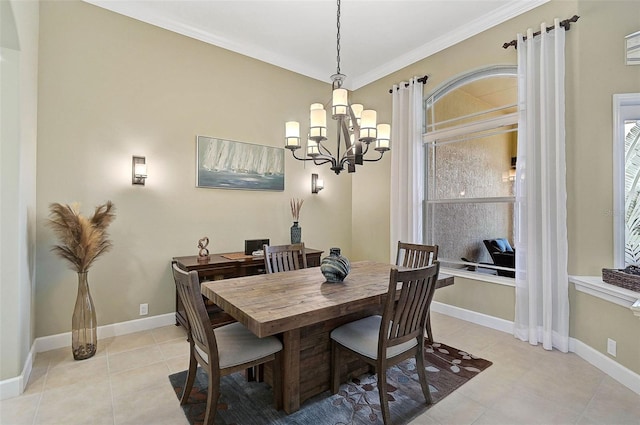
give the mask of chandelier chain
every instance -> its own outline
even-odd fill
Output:
[[[337,74],[340,74],[340,21],[340,7],[341,1],[337,0],[337,41],[336,45],[337,49]]]

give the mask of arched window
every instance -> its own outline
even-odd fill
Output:
[[[517,89],[516,66],[492,66],[456,77],[443,84],[430,94],[424,102],[425,132],[422,137],[425,144],[425,194],[424,239],[426,243],[439,245],[439,259],[444,266],[509,277],[513,276],[516,256],[508,252],[513,246],[514,183],[517,152]],[[490,242],[498,239],[499,248],[506,248],[507,254],[494,256]]]

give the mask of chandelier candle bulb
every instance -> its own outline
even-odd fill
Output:
[[[295,146],[300,147],[300,127],[299,122],[295,121],[290,121],[285,123],[285,128],[286,146]]]
[[[309,136],[311,140],[319,141],[326,140],[326,112],[322,104],[318,103],[313,103],[310,108],[310,132]]]
[[[333,90],[333,117],[343,116],[347,115],[348,101],[348,93],[346,89],[339,88]]]
[[[309,139],[307,143],[307,155],[308,155],[312,157],[319,155],[319,150],[317,142],[313,140]]]
[[[390,124],[378,124],[377,129],[377,137],[376,146],[375,150],[380,151],[386,151],[390,149]]]
[[[362,104],[355,104],[351,105],[351,110],[356,119],[356,125],[353,124],[351,117],[349,117],[349,127],[353,128],[357,126],[358,128],[360,127],[361,115],[364,108]]]
[[[295,149],[300,148],[300,136],[299,123],[295,121],[285,122],[285,136],[286,140],[285,147],[291,149]]]
[[[377,118],[377,114],[375,110],[363,110],[361,115],[361,119],[360,140],[369,143],[376,139],[377,135],[376,122]]]

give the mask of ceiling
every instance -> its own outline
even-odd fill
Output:
[[[84,0],[87,2],[130,17],[323,81],[330,82],[330,76],[337,72],[336,23],[337,6],[335,0],[107,0]],[[348,76],[344,87],[354,90],[500,23],[549,1],[542,0],[341,0],[340,71]]]

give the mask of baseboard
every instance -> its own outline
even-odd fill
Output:
[[[0,381],[0,401],[18,396],[23,392],[25,387],[24,382],[23,375],[19,375],[19,376]]]
[[[467,321],[493,329],[512,334],[513,332],[514,322],[481,313],[450,305],[435,301],[432,301],[430,308],[432,311]]]
[[[574,338],[570,338],[570,350],[620,383],[640,395],[640,375],[625,367],[584,343]],[[70,346],[71,332],[38,338],[34,341],[20,376],[0,381],[0,400],[15,397],[22,394],[30,375],[35,353]],[[439,302],[433,301],[431,307],[432,311],[467,321],[493,329],[512,334],[514,324],[510,321]],[[132,333],[169,325],[175,323],[175,313],[169,313],[162,315],[102,326],[98,328],[98,338],[104,338]]]
[[[0,400],[16,397],[23,393],[30,375],[36,353],[67,347],[71,346],[71,332],[37,338],[33,343],[22,372],[19,376],[12,378],[0,381]],[[98,340],[152,329],[164,326],[175,324],[175,313],[168,313],[166,314],[124,322],[101,326],[97,328]]]
[[[573,352],[631,390],[640,395],[640,375],[625,367],[609,357],[577,339],[570,338],[570,351]]]
[[[128,334],[153,329],[159,327],[175,324],[175,313],[168,313],[163,315],[153,316],[147,318],[139,319],[102,326],[97,329],[98,340],[106,338]],[[38,338],[35,340],[36,352],[41,352],[71,346],[71,332],[64,333]]]
[[[35,354],[34,350],[35,348],[35,343],[31,348],[21,374],[19,376],[5,380],[0,381],[0,400],[3,400],[15,397],[23,393],[26,386],[32,369],[33,361]]]
[[[640,394],[640,375],[620,364],[586,344],[574,338],[570,338],[569,345],[569,351],[574,353],[628,388],[638,394]],[[514,323],[510,321],[454,306],[434,301],[431,304],[432,311],[467,321],[490,328],[508,333],[513,334]]]

